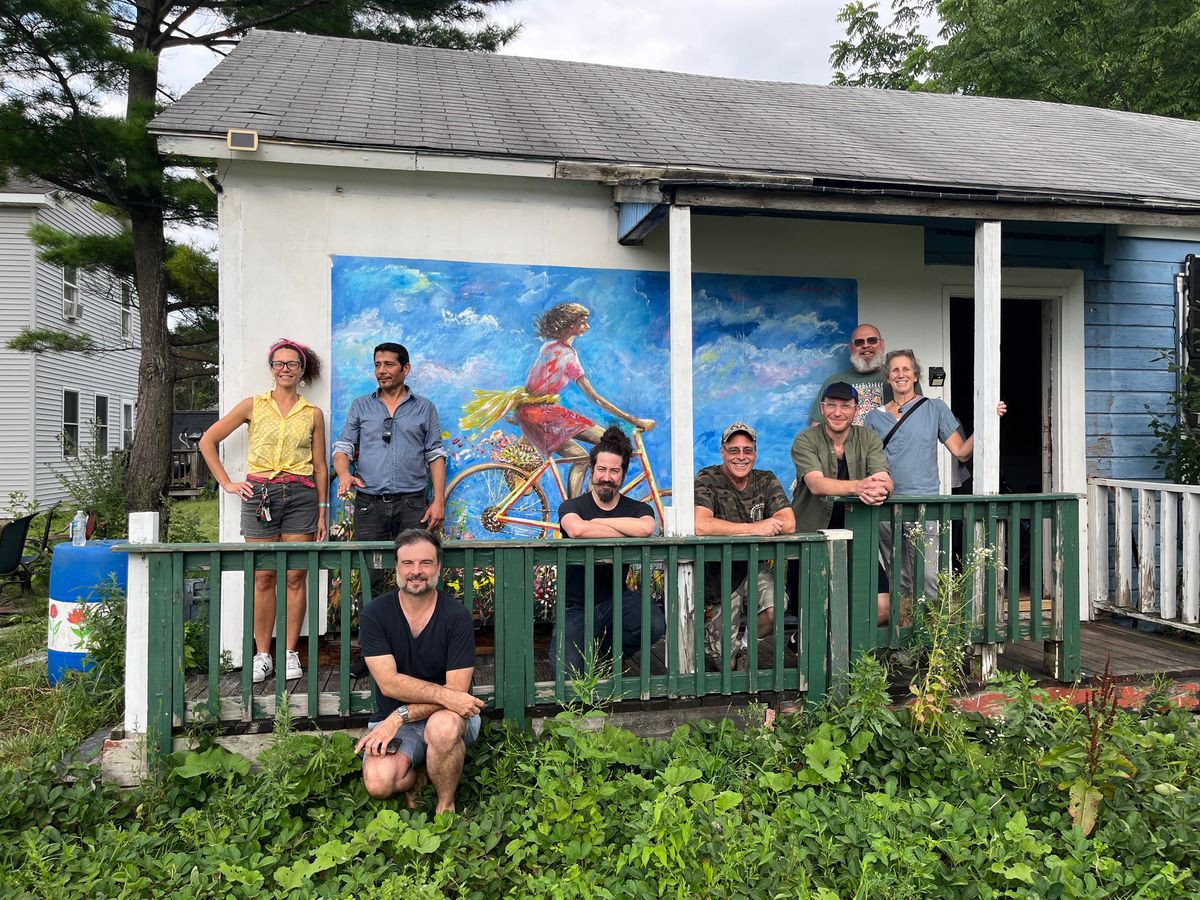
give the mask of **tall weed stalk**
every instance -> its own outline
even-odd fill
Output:
[[[992,547],[976,546],[957,573],[939,566],[936,597],[920,597],[914,605],[917,622],[915,642],[920,660],[917,673],[910,682],[912,722],[917,730],[926,734],[942,733],[949,722],[950,702],[963,685],[965,651],[971,646],[971,619],[972,593],[977,581],[988,568],[1001,568]],[[917,542],[923,540],[923,532],[918,529],[909,537]]]

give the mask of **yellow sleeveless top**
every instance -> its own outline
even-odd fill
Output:
[[[286,416],[282,416],[269,391],[255,396],[249,426],[247,473],[271,477],[283,474],[309,476],[313,475],[312,439],[314,426],[314,407],[302,397],[298,397],[295,404]]]

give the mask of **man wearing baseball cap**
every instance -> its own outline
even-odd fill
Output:
[[[799,433],[794,440],[791,453],[796,469],[797,485],[792,505],[795,515],[797,531],[803,533],[844,526],[844,504],[838,498],[853,497],[870,505],[879,505],[888,497],[893,488],[881,439],[870,429],[852,426],[858,409],[859,396],[855,387],[845,382],[834,382],[824,389],[818,405],[822,420]]]
[[[756,430],[746,422],[737,421],[724,428],[721,438],[721,464],[702,468],[694,480],[696,535],[753,536],[770,537],[795,532],[795,517],[779,480],[773,472],[753,468],[757,457]],[[705,565],[705,599],[706,607],[705,652],[708,659],[718,663],[721,658],[722,636],[721,596],[721,563]],[[756,634],[760,638],[770,633],[774,620],[774,575],[768,563],[760,564],[756,579],[758,612]],[[731,576],[731,641],[738,633],[749,592],[749,574],[746,562],[733,562]],[[741,665],[742,645],[732,651],[736,668]]]

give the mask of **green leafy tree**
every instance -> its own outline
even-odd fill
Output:
[[[855,1],[844,6],[838,18],[846,27],[846,37],[833,45],[834,83],[1042,100],[1185,118],[1200,118],[1200,70],[1193,64],[1194,48],[1200,35],[1200,3],[1195,0],[920,0],[892,0],[890,23],[882,23],[878,4]],[[924,21],[936,37],[927,36],[920,27]]]
[[[177,47],[201,47],[222,53],[253,26],[334,36],[465,49],[496,50],[517,31],[487,23],[487,13],[503,0],[137,0],[1,0],[0,5],[0,172],[36,177],[103,206],[128,222],[128,229],[116,237],[76,239],[44,232],[38,237],[47,253],[133,277],[140,310],[139,416],[129,461],[128,497],[130,510],[160,510],[170,474],[170,439],[173,393],[177,378],[207,364],[211,336],[185,331],[173,339],[169,324],[182,316],[183,325],[196,326],[215,313],[215,293],[206,281],[210,271],[194,249],[171,243],[165,234],[169,225],[211,222],[214,200],[195,161],[161,154],[147,127],[162,102],[172,100],[159,79],[162,53]],[[39,349],[36,340],[24,349]]]

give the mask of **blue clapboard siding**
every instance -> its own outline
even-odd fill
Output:
[[[1121,237],[1112,242],[1109,264],[1085,270],[1085,341],[1088,460],[1089,474],[1108,477],[1146,479],[1163,477],[1152,454],[1156,443],[1149,428],[1152,412],[1163,414],[1169,411],[1169,395],[1176,383],[1163,354],[1174,349],[1176,342],[1176,296],[1174,280],[1189,252],[1200,252],[1200,243]]]
[[[1085,282],[1086,433],[1088,472],[1093,476],[1145,479],[1162,477],[1152,453],[1156,442],[1149,429],[1151,411],[1167,412],[1175,379],[1161,355],[1176,343],[1176,302],[1174,279],[1188,253],[1200,253],[1200,242],[1117,237],[1109,246],[1110,256],[1105,260],[1105,235],[1103,226],[1006,223],[1003,228],[1003,265],[1007,267],[1045,267],[1083,270]],[[926,264],[931,265],[973,265],[974,229],[970,226],[933,222],[926,227]]]

